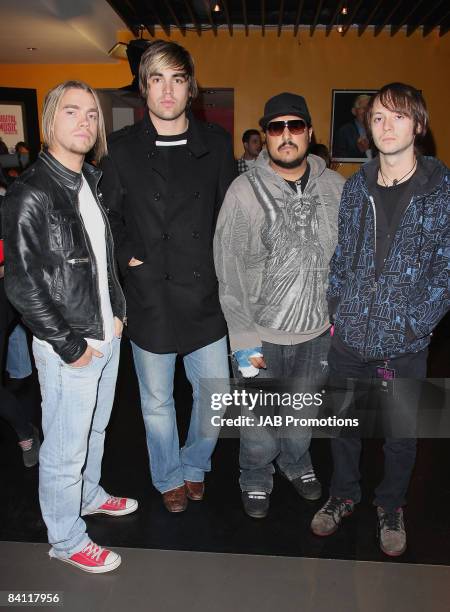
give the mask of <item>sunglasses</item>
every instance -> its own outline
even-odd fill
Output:
[[[294,119],[285,121],[281,120],[275,121],[268,123],[266,130],[270,136],[280,136],[283,132],[286,127],[292,135],[300,135],[304,133],[307,127],[306,122],[302,119]]]

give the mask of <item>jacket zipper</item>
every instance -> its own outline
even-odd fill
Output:
[[[399,230],[398,226],[393,237],[378,277],[377,278],[375,270],[375,280],[373,285],[371,289],[372,294],[368,312],[368,316],[365,335],[363,353],[368,361],[367,339],[370,321],[371,312],[377,289],[378,285],[378,280],[382,273],[385,265],[385,262],[389,257],[396,235]],[[374,217],[374,264],[375,266],[376,254],[376,210],[374,201],[372,196],[368,196],[372,206]],[[414,199],[414,195],[410,201],[402,216],[406,215],[406,213],[410,207]]]
[[[367,321],[364,340],[363,350],[363,354],[366,359],[364,360],[368,361],[367,340],[370,322],[371,313],[377,289],[377,283],[376,270],[374,274],[375,279],[371,288],[371,293],[372,293],[369,307],[367,317]],[[374,218],[374,233],[373,237],[374,243],[374,265],[375,267],[376,251],[376,210],[372,195],[368,197],[371,204],[373,212]]]
[[[89,262],[89,258],[85,257],[87,258],[74,258],[67,260],[67,264],[68,263],[72,265],[77,264],[87,263]]]

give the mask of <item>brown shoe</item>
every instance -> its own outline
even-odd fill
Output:
[[[200,501],[204,498],[205,487],[204,482],[185,481],[186,490],[186,494],[189,499],[195,501]]]
[[[186,496],[186,490],[184,485],[176,488],[168,491],[162,494],[163,502],[167,510],[172,513],[182,512],[187,509],[188,500]]]

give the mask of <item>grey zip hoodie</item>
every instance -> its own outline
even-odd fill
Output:
[[[286,181],[270,167],[267,152],[262,151],[253,169],[235,179],[228,190],[218,218],[214,242],[214,256],[221,304],[228,326],[231,347],[233,351],[261,346],[262,340],[283,345],[300,343],[317,337],[329,327],[326,297],[329,263],[337,243],[337,220],[341,193],[345,180],[339,174],[326,168],[325,161],[314,155],[309,155],[310,176],[303,194],[298,185],[296,194]]]

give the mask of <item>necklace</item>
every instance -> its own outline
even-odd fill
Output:
[[[414,163],[412,167],[405,175],[398,179],[394,179],[393,178],[391,187],[395,187],[396,186],[400,183],[414,171],[417,165],[417,158],[415,158]],[[389,187],[389,186],[386,181],[385,177],[382,171],[380,165],[379,170],[380,175],[385,186],[385,187]],[[387,181],[391,180],[388,177]]]

